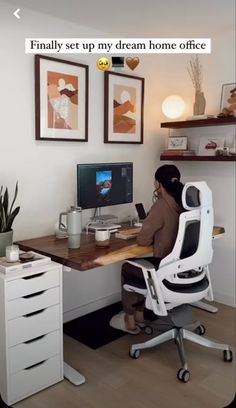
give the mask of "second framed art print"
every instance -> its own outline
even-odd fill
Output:
[[[35,55],[35,102],[36,136],[36,140],[67,141],[82,141],[86,142],[88,139],[88,66],[73,62],[39,55]]]
[[[144,78],[111,72],[108,71],[104,73],[105,77],[104,88],[104,143],[128,143],[143,144],[143,115],[144,93]]]

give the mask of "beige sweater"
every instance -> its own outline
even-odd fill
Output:
[[[137,241],[139,245],[147,246],[153,244],[154,244],[154,257],[165,257],[170,253],[174,246],[178,230],[179,216],[182,210],[176,202],[173,197],[168,194],[166,197],[158,199],[151,208],[149,213],[146,219],[144,220],[142,228],[137,238]]]

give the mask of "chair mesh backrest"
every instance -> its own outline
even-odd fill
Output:
[[[192,221],[188,221],[186,224],[185,232],[184,234],[183,243],[180,254],[180,259],[183,259],[192,256],[197,250],[199,242],[200,226],[200,221],[196,220]]]

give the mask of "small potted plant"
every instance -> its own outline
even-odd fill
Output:
[[[13,199],[11,205],[9,202],[9,197],[8,188],[6,187],[3,193],[3,185],[0,189],[0,256],[5,256],[6,247],[12,244],[13,240],[13,234],[12,225],[15,218],[19,212],[20,208],[19,206],[13,209],[18,192],[18,182],[16,185]]]

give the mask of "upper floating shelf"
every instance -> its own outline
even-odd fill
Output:
[[[175,155],[177,156],[171,155],[172,156],[162,154],[160,158],[160,160],[171,161],[198,161],[225,162],[235,162],[236,160],[236,156],[200,156],[196,155],[190,156],[185,156]]]
[[[197,127],[214,126],[235,125],[236,125],[236,117],[224,117],[222,118],[211,118],[207,119],[191,120],[182,121],[168,122],[162,122],[161,124],[161,128],[186,128]]]

